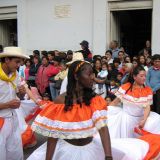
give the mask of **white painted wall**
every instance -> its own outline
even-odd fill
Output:
[[[49,0],[0,0],[0,7],[4,6],[8,6],[17,5],[17,9],[18,29],[18,45],[21,46],[29,55],[34,49],[45,50],[51,50],[56,49],[66,51],[70,49],[75,50],[81,49],[79,43],[83,40],[87,40],[90,44],[90,48],[93,53],[103,55],[105,51],[108,46],[110,39],[110,11],[108,5],[108,0]],[[153,0],[153,13],[152,36],[152,43],[153,53],[159,53],[160,47],[159,43],[160,37],[159,39],[160,32],[159,28],[160,24],[160,14],[159,12],[160,4],[159,0]],[[54,10],[56,6],[60,5],[70,5],[71,11],[71,15],[67,18],[56,18]]]
[[[152,22],[152,53],[155,54],[160,54],[160,1],[158,0],[153,0],[153,7]]]
[[[74,50],[78,50],[81,48],[80,47],[79,43],[83,40],[88,40],[91,45],[91,50],[92,48],[93,21],[92,15],[93,17],[92,10],[92,0],[46,0],[48,1],[40,0],[26,0],[27,9],[26,7],[27,15],[26,19],[27,26],[26,31],[27,29],[27,49],[30,50],[38,49],[43,50],[51,50],[56,49],[65,51],[70,49]],[[59,18],[55,17],[54,10],[56,5],[70,5],[71,11],[70,17],[68,18]]]
[[[106,50],[107,40],[106,42],[107,38],[107,1],[105,0],[92,0],[94,1],[93,6],[93,53],[95,54],[104,55],[104,54]]]

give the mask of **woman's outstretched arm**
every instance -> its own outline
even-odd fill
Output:
[[[102,127],[99,131],[99,132],[101,139],[105,154],[106,157],[108,157],[108,160],[110,159],[111,160],[112,159],[111,146],[110,138],[109,134],[108,127],[104,126],[106,127]]]

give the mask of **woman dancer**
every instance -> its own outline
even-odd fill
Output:
[[[110,134],[112,138],[133,138],[137,137],[136,133],[134,131],[135,128],[139,129],[143,128],[143,129],[152,133],[159,134],[160,134],[160,116],[154,112],[150,112],[150,106],[152,103],[152,91],[150,87],[146,86],[145,85],[146,76],[146,72],[144,68],[141,66],[137,66],[133,71],[133,75],[129,78],[129,82],[121,86],[117,92],[116,93],[117,98],[108,106],[108,125]],[[120,107],[114,107],[121,103],[122,103],[122,108]]]
[[[106,103],[104,99],[94,93],[92,89],[93,82],[94,76],[93,72],[92,67],[89,63],[82,61],[76,61],[70,66],[68,75],[68,79],[67,92],[61,95],[55,99],[54,103],[47,106],[38,116],[32,126],[33,130],[43,135],[48,137],[47,145],[46,158],[44,153],[42,156],[41,151],[37,153],[31,155],[28,159],[32,159],[36,160],[40,158],[40,159],[53,160],[89,160],[112,160],[110,141],[108,130],[106,126],[107,122],[107,118]],[[97,139],[93,139],[93,134],[97,133],[97,129],[99,131],[103,147],[101,145]],[[43,148],[43,150],[46,149],[44,144],[40,150]]]

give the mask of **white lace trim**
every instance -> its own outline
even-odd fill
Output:
[[[95,121],[100,118],[103,117],[107,118],[107,112],[106,110],[103,110],[99,111],[95,111],[93,114],[92,119],[86,120],[87,121],[75,122],[64,122],[56,120],[52,120],[46,117],[43,117],[39,115],[37,117],[35,120],[35,122],[45,125],[49,127],[63,129],[73,130],[74,128],[74,130],[78,129],[82,129],[83,127],[83,129],[91,127],[95,126],[94,125],[93,121]]]
[[[127,92],[120,87],[119,89],[115,94],[123,103],[124,101],[130,103],[134,103],[143,107],[145,107],[152,104],[153,102],[153,95],[149,95],[145,97],[136,98],[136,97],[131,96],[127,94],[124,93]]]
[[[32,129],[38,133],[48,137],[60,138],[62,139],[85,138],[91,136],[93,136],[97,131],[97,129],[99,129],[107,125],[107,111],[105,110],[98,111],[98,110],[93,113],[92,119],[86,121],[76,122],[64,122],[50,119],[45,117],[40,117],[42,116],[38,115],[35,121],[32,125]]]
[[[105,119],[101,119],[97,121],[95,125],[96,127],[91,128],[86,130],[76,131],[67,131],[51,130],[46,128],[38,125],[34,123],[33,122],[32,127],[33,131],[34,131],[44,136],[49,137],[64,139],[74,139],[85,138],[90,137],[97,133],[97,129],[98,130],[103,127],[107,125],[107,120]]]

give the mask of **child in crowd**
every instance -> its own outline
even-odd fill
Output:
[[[119,88],[116,83],[116,79],[115,78],[111,78],[110,83],[110,85],[108,85],[107,90],[107,96],[109,96],[114,99],[115,97],[115,93],[118,89]]]
[[[120,72],[119,71],[116,78],[117,82],[116,80],[116,85],[119,86],[121,85],[121,81],[123,77],[123,74]]]
[[[107,105],[111,105],[110,104],[112,101],[111,97],[109,96],[108,95],[105,99],[107,103]]]
[[[20,78],[23,80],[25,79],[25,71],[26,65],[25,67],[24,59],[21,59],[21,60],[18,73]]]
[[[102,66],[102,70],[99,72],[97,77],[102,80],[106,79],[106,78],[108,74],[107,67],[108,67],[107,63],[103,63]],[[100,92],[101,95],[104,91],[105,85],[105,84],[98,84],[98,88]]]

